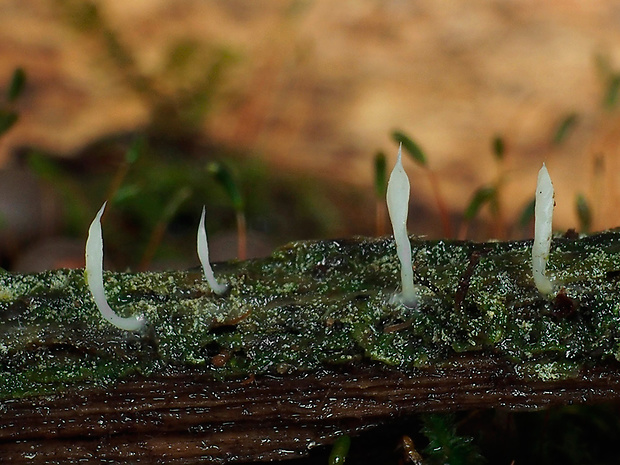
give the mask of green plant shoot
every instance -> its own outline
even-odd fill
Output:
[[[562,119],[557,128],[554,136],[553,141],[554,145],[558,145],[564,142],[570,134],[575,128],[578,121],[578,115],[575,113],[570,113]]]
[[[492,152],[495,157],[497,161],[502,161],[504,157],[505,151],[505,142],[502,136],[496,135],[492,140]]]
[[[350,448],[351,440],[348,435],[344,435],[337,438],[333,445],[329,458],[329,465],[340,465],[344,464]]]
[[[579,193],[576,197],[575,204],[577,216],[578,216],[580,232],[585,233],[589,233],[591,228],[592,220],[592,212],[587,200],[583,194]]]
[[[245,215],[245,203],[240,190],[231,172],[223,163],[213,162],[208,165],[207,169],[222,186],[227,194],[236,213],[236,217],[238,238],[238,248],[237,252],[239,260],[245,260],[247,255],[247,229]]]
[[[386,235],[386,206],[384,200],[386,196],[387,189],[386,158],[385,154],[381,151],[376,153],[374,163],[374,174],[376,201],[376,216],[375,229],[378,236]]]
[[[26,74],[23,68],[19,67],[14,71],[8,90],[7,95],[7,99],[9,103],[14,103],[19,97],[22,94],[26,84]]]
[[[401,144],[405,150],[411,157],[416,163],[425,168],[427,168],[427,158],[423,151],[416,142],[415,142],[408,136],[402,131],[398,130],[394,130],[392,133],[392,138],[397,144]]]
[[[440,191],[439,183],[435,174],[429,167],[427,162],[427,158],[424,152],[416,142],[401,130],[394,130],[392,133],[392,138],[397,144],[401,144],[405,150],[416,163],[425,170],[436,202],[442,224],[443,233],[445,237],[452,237],[452,225],[446,203]]]

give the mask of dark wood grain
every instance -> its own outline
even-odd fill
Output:
[[[417,412],[448,411],[479,408],[533,409],[562,404],[589,403],[620,398],[620,366],[616,363],[602,367],[582,369],[580,375],[568,380],[544,381],[527,381],[516,374],[510,364],[489,355],[474,357],[470,355],[455,359],[450,366],[416,371],[408,374],[378,366],[368,366],[345,370],[324,370],[319,373],[274,377],[268,376],[230,381],[215,381],[197,373],[184,372],[154,379],[131,379],[104,390],[84,387],[53,396],[4,401],[0,405],[0,446],[2,461],[13,463],[54,463],[110,462],[160,464],[186,464],[212,462],[264,461],[302,456],[315,446],[329,443],[341,433],[354,434]]]

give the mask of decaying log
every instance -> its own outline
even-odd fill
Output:
[[[538,408],[552,405],[600,401],[620,398],[620,369],[617,365],[583,371],[579,376],[566,380],[525,382],[514,374],[513,367],[492,357],[463,356],[449,368],[423,370],[409,375],[376,367],[338,371],[323,370],[319,373],[281,377],[261,377],[253,380],[215,381],[203,375],[186,373],[163,377],[125,380],[108,389],[79,389],[58,395],[8,401],[2,405],[0,440],[1,459],[16,463],[69,463],[87,459],[97,463],[196,463],[271,460],[301,456],[317,445],[330,443],[341,434],[355,434],[410,413],[487,407]]]
[[[81,271],[53,271],[35,275],[0,274],[0,447],[3,459],[18,463],[69,462],[82,460],[151,463],[186,463],[264,460],[301,456],[315,445],[326,444],[342,433],[353,434],[411,413],[487,407],[528,408],[620,398],[620,298],[620,234],[614,231],[577,239],[555,238],[549,268],[560,290],[552,299],[538,295],[528,268],[532,242],[483,243],[411,240],[420,304],[413,309],[389,302],[397,288],[399,275],[393,242],[385,238],[295,243],[262,260],[221,264],[215,271],[231,288],[225,297],[214,296],[196,271],[137,274],[106,273],[108,297],[113,307],[125,315],[141,312],[150,323],[142,333],[126,333],[102,321],[88,294]]]

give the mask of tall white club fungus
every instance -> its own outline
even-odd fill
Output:
[[[103,242],[101,224],[101,219],[107,202],[104,203],[90,226],[86,244],[85,257],[86,264],[85,269],[85,278],[96,305],[104,319],[113,325],[121,329],[129,331],[137,331],[143,328],[145,321],[142,316],[135,316],[124,318],[117,315],[108,304],[105,296],[103,280]]]
[[[401,293],[394,296],[394,300],[402,303],[410,307],[415,306],[418,300],[418,296],[414,286],[411,247],[407,231],[407,221],[410,190],[410,183],[402,164],[402,143],[399,148],[397,161],[389,178],[386,197],[389,215],[391,220],[396,247],[401,269],[401,283],[402,289]]]
[[[221,295],[225,293],[227,289],[226,284],[220,284],[216,279],[209,260],[209,253],[208,246],[205,223],[205,218],[206,210],[204,206],[203,207],[202,213],[198,229],[197,238],[197,251],[202,267],[204,275],[209,285],[216,294]]]
[[[540,293],[547,296],[553,292],[553,285],[546,273],[546,268],[549,257],[552,234],[552,222],[554,206],[554,189],[547,169],[544,162],[542,168],[539,170],[536,191],[535,212],[535,225],[534,240],[532,250],[532,271],[535,284]]]

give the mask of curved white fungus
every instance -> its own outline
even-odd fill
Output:
[[[407,231],[407,220],[410,190],[410,185],[409,180],[404,170],[401,159],[402,145],[399,148],[397,161],[391,174],[388,182],[386,199],[396,245],[397,253],[400,262],[401,270],[401,277],[402,293],[394,295],[394,300],[402,303],[407,306],[411,307],[415,306],[418,300],[418,296],[414,286],[411,247]]]
[[[85,259],[86,263],[85,272],[85,276],[87,283],[96,305],[104,319],[113,325],[121,329],[129,331],[137,331],[143,328],[145,321],[142,316],[135,316],[124,318],[117,315],[108,304],[105,296],[103,280],[103,242],[101,224],[100,220],[105,208],[107,202],[104,203],[90,226],[86,244]]]
[[[546,268],[549,257],[550,247],[552,235],[552,221],[554,205],[554,189],[548,172],[544,163],[538,174],[538,178],[536,190],[535,213],[535,225],[534,240],[532,250],[532,271],[535,284],[540,293],[547,296],[553,292],[553,285],[546,273]]]
[[[225,293],[227,289],[226,284],[220,284],[216,279],[209,260],[209,252],[206,232],[205,221],[206,210],[203,205],[203,208],[197,235],[197,251],[202,267],[204,275],[209,285],[216,294],[221,295]]]

